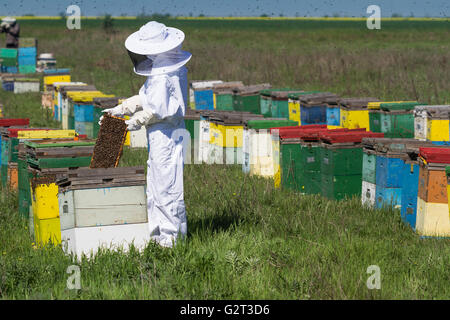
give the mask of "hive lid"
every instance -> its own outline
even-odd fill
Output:
[[[264,84],[259,84],[246,86],[235,88],[233,90],[234,93],[240,95],[254,95],[259,94],[260,91],[266,89],[268,89],[272,86],[268,83],[262,83]]]
[[[414,110],[415,106],[421,105],[425,105],[423,103],[415,102],[401,102],[397,103],[381,103],[380,105],[380,109],[386,111],[409,111]]]
[[[25,140],[24,145],[29,147],[32,148],[55,148],[74,147],[87,146],[91,146],[95,145],[96,140],[94,139],[78,140],[79,141],[72,139],[65,139],[51,140],[44,139],[40,140]]]
[[[314,132],[318,132],[322,130],[327,130],[325,125],[304,125],[302,126],[296,126],[294,127],[290,126],[280,127],[270,128],[271,135],[278,131],[278,136],[288,138],[301,137],[306,134],[309,134]]]
[[[36,78],[18,78],[14,80],[16,81],[14,82],[35,82],[39,83],[40,80]]]
[[[225,82],[213,84],[212,88],[214,92],[225,92],[232,91],[232,89],[244,86],[243,82],[241,81],[233,81],[231,82]]]
[[[0,127],[6,127],[19,126],[23,126],[25,127],[29,125],[29,119],[27,118],[15,118],[17,119],[11,118],[0,118]]]
[[[425,162],[431,163],[450,164],[450,147],[421,147],[419,150],[419,154],[421,158],[422,158],[427,161]]]
[[[223,81],[221,80],[204,80],[202,81],[191,81],[190,83],[190,87],[195,90],[199,90],[210,89],[216,84],[223,83]]]
[[[56,180],[56,183],[61,191],[84,189],[101,188],[118,187],[131,186],[146,185],[146,180],[145,169],[142,165],[137,167],[100,168],[80,168],[69,171],[63,176]]]
[[[341,105],[339,106],[350,109],[354,109],[367,108],[369,102],[375,102],[380,101],[376,98],[368,97],[358,97],[354,98],[344,98],[338,99],[338,103]]]
[[[66,96],[68,92],[73,91],[97,91],[96,87],[93,85],[69,85],[65,86],[61,86],[59,89],[61,93],[63,93],[64,96]]]
[[[298,97],[302,105],[310,105],[321,104],[326,103],[326,99],[333,98],[337,97],[337,95],[332,93],[326,92],[320,92],[322,93],[317,93],[301,95]]]
[[[384,133],[378,133],[367,131],[364,129],[351,129],[347,131],[341,131],[337,130],[331,130],[320,132],[319,136],[320,140],[326,143],[332,144],[343,143],[349,143],[353,144],[356,143],[361,144],[363,137],[384,137]]]
[[[277,91],[272,91],[271,93],[271,97],[277,99],[288,99],[289,94],[293,94],[305,92],[304,90],[298,89],[293,89],[289,90]]]
[[[319,91],[304,91],[302,92],[296,92],[288,94],[288,97],[289,99],[298,100],[300,96],[306,95],[317,94],[322,93]]]
[[[274,88],[270,89],[264,89],[260,91],[260,95],[265,96],[270,96],[273,91],[289,91],[292,89],[288,88]]]
[[[57,75],[66,74],[70,74],[70,69],[68,68],[62,68],[58,69],[48,69],[44,70],[44,75],[46,76]]]

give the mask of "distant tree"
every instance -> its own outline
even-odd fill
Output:
[[[193,15],[193,13],[191,11],[189,14],[189,17],[192,17]]]
[[[328,15],[327,14],[322,17],[327,18],[330,16]]]
[[[62,10],[59,14],[59,15],[61,19],[65,19],[66,17],[66,13],[63,11]]]
[[[23,14],[24,17],[32,17],[36,15],[29,13],[27,14]]]
[[[266,14],[261,14],[260,17],[268,17],[268,15]]]
[[[402,15],[398,13],[392,13],[391,17],[394,18],[402,17]]]
[[[107,32],[109,32],[113,30],[113,27],[114,25],[112,16],[109,14],[105,14],[103,18],[102,25],[103,29]]]
[[[201,15],[200,13],[198,17],[205,17],[205,16],[202,12]]]
[[[340,14],[339,13],[335,13],[334,12],[333,17],[338,18],[336,17],[340,17]]]
[[[281,12],[279,15],[279,17],[283,17],[284,16]]]
[[[125,13],[121,13],[120,15],[121,17],[125,17],[128,15]]]

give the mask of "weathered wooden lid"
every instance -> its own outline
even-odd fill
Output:
[[[380,101],[379,99],[370,97],[356,97],[354,98],[344,98],[338,99],[338,102],[341,107],[352,109],[367,109],[367,106],[369,102],[376,102]]]
[[[326,103],[326,99],[335,98],[339,97],[337,95],[329,92],[322,92],[320,93],[316,93],[304,95],[299,96],[299,99],[302,104],[310,105],[317,104],[322,104]]]
[[[271,93],[271,97],[278,99],[288,99],[288,96],[291,94],[304,92],[304,90],[297,89],[299,90],[294,90],[284,91],[286,90],[278,91],[272,91]]]
[[[233,90],[234,93],[240,95],[250,95],[259,94],[260,91],[266,89],[268,89],[272,86],[268,83],[262,83],[264,84],[259,84],[246,86],[235,88]]]

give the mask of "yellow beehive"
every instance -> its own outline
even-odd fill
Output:
[[[289,115],[289,120],[297,121],[298,125],[301,125],[300,107],[300,103],[299,100],[288,99]]]
[[[71,82],[71,76],[68,74],[64,75],[50,75],[44,76],[44,88],[48,87],[47,86],[47,85],[51,85],[56,82]]]
[[[32,188],[32,207],[35,218],[40,219],[44,219],[59,218],[58,196],[58,187],[54,182],[49,184],[39,184]]]
[[[424,236],[429,236],[450,237],[450,226],[449,207],[448,203],[436,203],[426,202],[418,196],[416,226],[417,233]]]
[[[34,130],[22,131],[18,131],[18,138],[21,139],[46,139],[50,138],[54,139],[63,138],[75,138],[76,134],[75,130],[47,130],[43,129],[45,130]]]
[[[60,220],[58,216],[58,218],[44,219],[39,219],[34,215],[34,231],[36,244],[39,246],[45,245],[49,242],[56,245],[61,243],[61,239]]]
[[[450,134],[449,129],[450,121],[447,119],[427,119],[427,139],[431,141],[449,141],[450,139]]]
[[[220,125],[219,123],[218,128],[224,138],[224,139],[219,140],[219,146],[223,147],[232,148],[241,148],[243,145],[243,130],[244,130],[243,126],[234,125],[232,126]]]
[[[369,111],[367,110],[348,110],[341,108],[340,113],[341,121],[341,125],[343,128],[354,129],[362,128],[366,128],[367,131],[369,131]]]

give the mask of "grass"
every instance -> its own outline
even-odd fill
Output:
[[[340,202],[330,201],[318,196],[304,196],[285,190],[274,190],[272,181],[243,175],[239,166],[185,165],[184,183],[188,223],[188,237],[171,250],[149,245],[142,254],[132,250],[127,253],[103,251],[93,259],[80,262],[82,290],[66,289],[67,267],[75,263],[58,248],[34,248],[25,222],[17,215],[17,194],[0,191],[0,298],[5,299],[445,299],[450,296],[448,266],[450,262],[450,239],[421,239],[402,223],[398,211],[364,209],[357,197]],[[189,66],[190,79],[207,79],[242,80],[248,83],[269,82],[274,85],[331,91],[344,95],[365,95],[388,99],[419,99],[432,103],[448,103],[450,91],[448,86],[449,32],[446,23],[392,22],[379,32],[367,31],[358,22],[252,21],[177,21],[170,22],[186,31],[185,47],[194,54]],[[36,36],[39,40],[39,52],[55,52],[60,67],[71,67],[73,80],[91,83],[107,93],[129,96],[137,92],[144,79],[133,74],[123,48],[123,39],[143,21],[114,21],[116,31],[107,33],[98,28],[101,22],[94,21],[79,31],[66,31],[60,21],[48,22],[21,20],[22,36]],[[16,95],[0,90],[0,101],[4,106],[6,117],[30,117],[32,126],[58,126],[40,108],[39,94]],[[146,151],[125,148],[120,166],[145,165]],[[381,290],[367,290],[367,270],[371,264],[381,268]]]

